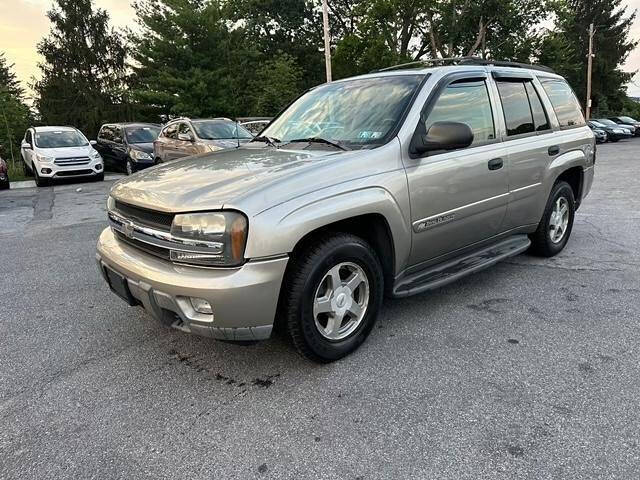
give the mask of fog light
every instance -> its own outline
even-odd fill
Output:
[[[213,313],[212,307],[210,303],[203,299],[194,297],[190,297],[190,301],[193,308],[197,313],[212,315]]]
[[[42,168],[41,171],[42,174],[49,174],[53,171],[51,169],[47,168]]]
[[[101,171],[103,167],[102,168],[102,164],[97,164],[95,167],[95,168],[97,171]]]

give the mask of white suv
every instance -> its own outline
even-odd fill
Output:
[[[97,180],[103,180],[104,176],[103,160],[84,135],[78,129],[71,127],[44,126],[27,128],[21,147],[21,153],[26,174],[33,173],[37,186],[46,186],[50,180],[67,177],[92,177]]]

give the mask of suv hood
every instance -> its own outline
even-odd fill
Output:
[[[141,171],[116,183],[111,191],[111,195],[124,202],[155,210],[177,212],[221,209],[226,204],[237,204],[240,198],[248,194],[254,194],[271,183],[306,169],[323,157],[330,157],[343,152],[317,150],[313,151],[298,151],[270,148],[243,147],[189,157],[167,163]]]
[[[86,146],[72,147],[50,148],[37,148],[36,153],[49,157],[57,158],[74,157],[90,156],[94,150],[90,144]]]
[[[138,143],[134,144],[130,144],[130,148],[133,150],[137,150],[152,154],[153,152],[153,143]]]

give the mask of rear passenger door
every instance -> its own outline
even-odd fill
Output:
[[[106,166],[114,167],[114,161],[112,149],[113,135],[113,129],[111,125],[103,125],[100,130],[97,137],[96,149],[98,150],[101,155]]]
[[[545,171],[549,163],[560,153],[559,136],[552,128],[549,115],[543,104],[539,90],[540,86],[528,72],[517,73],[493,71],[493,75],[501,106],[501,119],[504,123],[503,136],[502,140],[507,147],[508,157],[509,204],[504,226],[506,230],[526,225],[537,224],[540,220],[540,203],[545,201],[543,183]]]
[[[489,238],[500,232],[506,211],[508,191],[507,170],[503,164],[506,152],[496,138],[497,128],[495,118],[497,113],[488,84],[490,79],[482,71],[463,74],[459,73],[444,77],[424,106],[420,120],[425,123],[424,132],[437,121],[453,121],[466,123],[474,133],[473,143],[467,148],[445,152],[441,151],[412,156],[407,160],[406,169],[409,186],[413,240],[410,262],[414,265],[454,251]]]

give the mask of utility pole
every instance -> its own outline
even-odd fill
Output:
[[[594,56],[593,51],[594,23],[591,23],[589,29],[589,46],[587,68],[587,75],[586,98],[586,105],[585,109],[586,115],[586,119],[589,120],[591,111],[591,87],[592,65],[592,60]]]
[[[327,83],[332,82],[331,63],[331,56],[330,47],[329,30],[328,11],[327,0],[322,0],[323,14],[324,38],[325,57],[326,73],[326,77]]]

